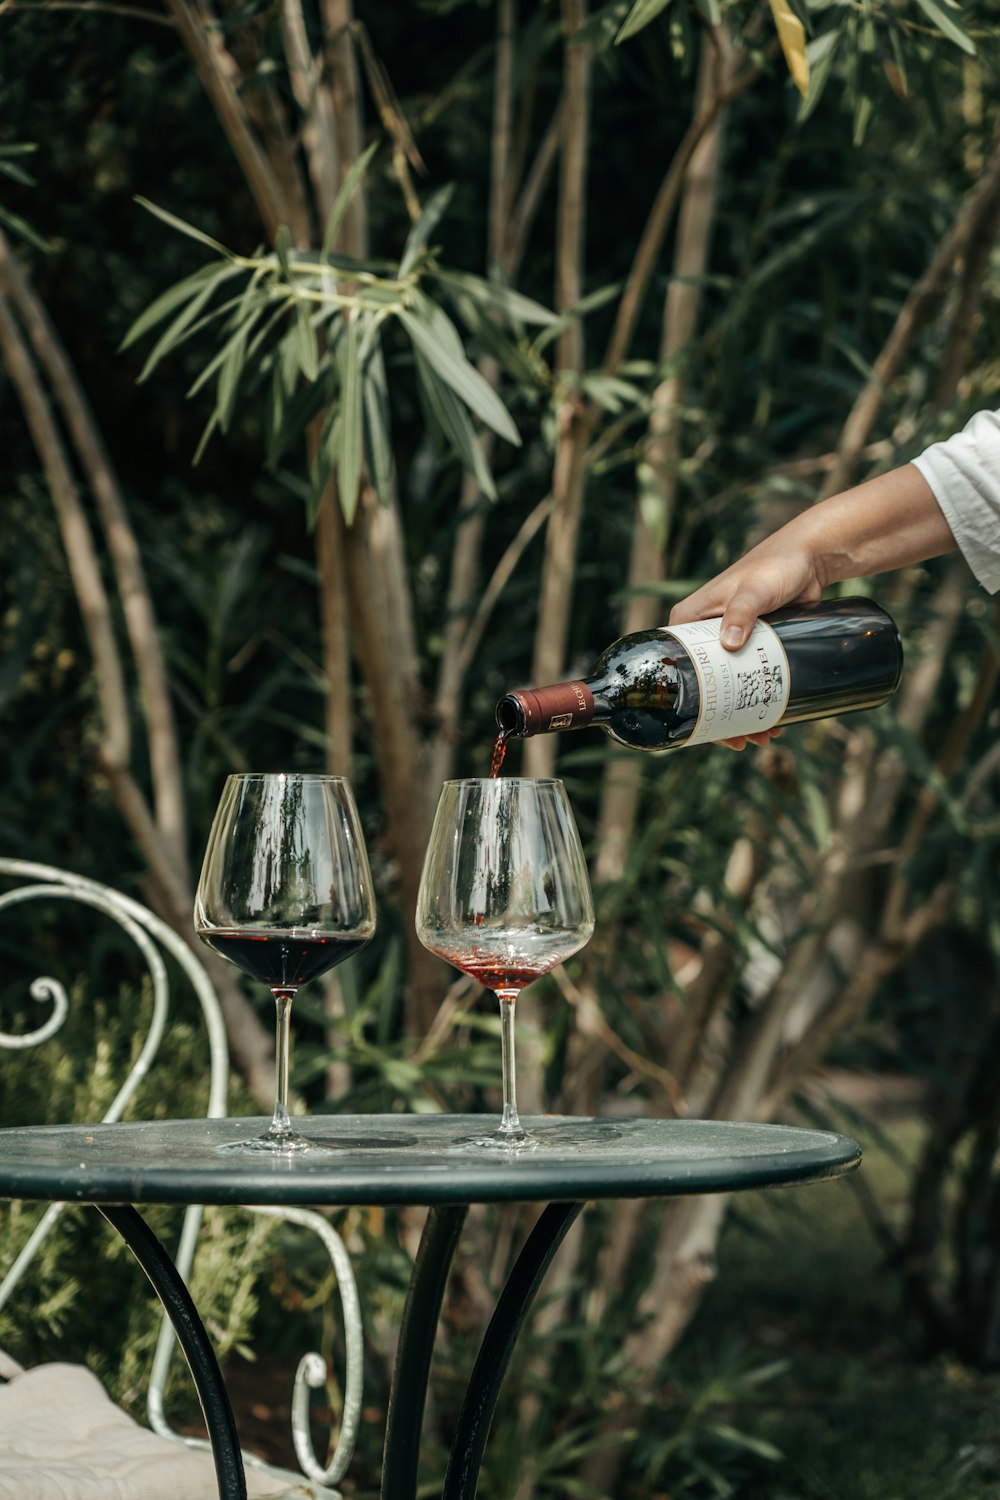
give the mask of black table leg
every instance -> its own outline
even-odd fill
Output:
[[[220,1500],[247,1500],[246,1480],[234,1417],[213,1347],[189,1293],[171,1258],[133,1206],[95,1206],[127,1244],[149,1279],[171,1322],[188,1363],[206,1422],[218,1481]]]
[[[432,1353],[447,1276],[467,1211],[462,1207],[431,1207],[422,1233],[405,1302],[388,1407],[381,1491],[382,1500],[416,1500],[421,1429]]]
[[[458,1419],[441,1500],[475,1500],[483,1454],[503,1380],[514,1346],[546,1271],[565,1234],[583,1207],[582,1203],[547,1205],[529,1236],[511,1272],[486,1330]]]

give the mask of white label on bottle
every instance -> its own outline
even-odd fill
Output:
[[[713,619],[664,628],[664,634],[675,638],[687,648],[697,673],[700,692],[699,721],[685,744],[692,745],[763,732],[780,722],[787,705],[790,688],[788,660],[781,641],[772,627],[758,619],[745,645],[736,651],[728,650],[720,644],[721,619]]]

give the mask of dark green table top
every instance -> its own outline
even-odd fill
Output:
[[[495,1129],[496,1116],[371,1115],[367,1116],[296,1116],[293,1124],[319,1148],[282,1158],[220,1151],[222,1144],[261,1135],[268,1122],[263,1118],[211,1119],[26,1127],[0,1130],[0,1197],[104,1203],[421,1205],[508,1201],[574,1201],[731,1191],[828,1179],[855,1168],[862,1154],[855,1140],[829,1132],[778,1125],[716,1121],[535,1117],[522,1122],[542,1143],[536,1151],[509,1156],[462,1144]]]

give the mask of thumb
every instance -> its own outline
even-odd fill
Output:
[[[720,641],[727,650],[738,650],[745,644],[758,617],[758,605],[752,595],[744,593],[736,596],[728,603],[722,617],[720,629]]]

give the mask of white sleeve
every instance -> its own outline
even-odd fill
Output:
[[[953,533],[955,540],[980,583],[991,593],[1000,592],[1000,411],[981,411],[972,417],[961,431],[944,441],[933,444],[913,461],[929,485]]]

